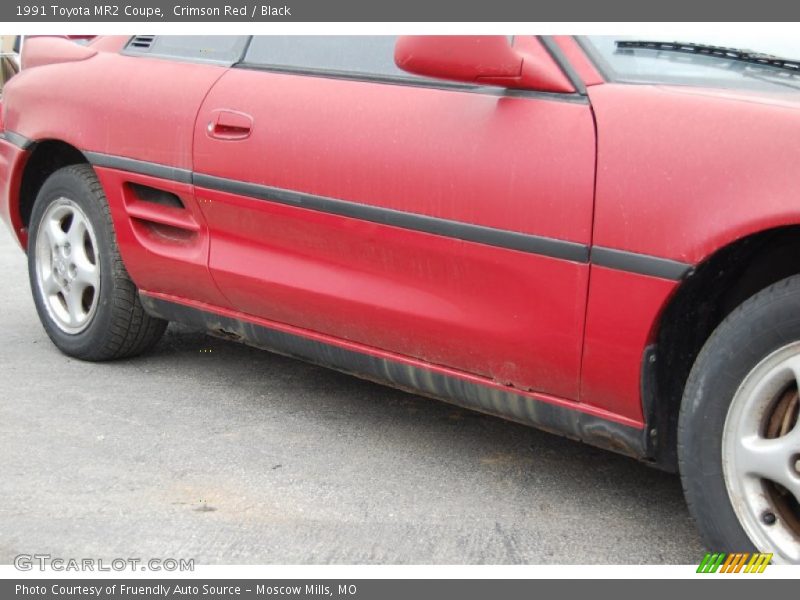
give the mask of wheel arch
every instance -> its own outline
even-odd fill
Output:
[[[697,266],[670,297],[655,323],[650,344],[643,354],[641,379],[643,409],[656,463],[670,470],[677,470],[677,423],[683,392],[691,369],[701,349],[712,333],[728,314],[748,298],[772,284],[800,272],[800,223],[760,231],[734,241],[718,250]]]
[[[56,139],[43,139],[32,144],[30,155],[25,163],[21,177],[16,209],[19,221],[18,235],[24,248],[27,242],[27,232],[34,203],[40,189],[49,176],[60,168],[75,164],[89,164],[88,158],[77,148],[66,142]]]

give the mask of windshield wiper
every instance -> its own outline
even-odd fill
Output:
[[[618,49],[644,49],[712,57],[755,65],[771,67],[795,73],[800,74],[800,61],[741,49],[729,48],[703,44],[673,42],[617,40],[615,43]]]

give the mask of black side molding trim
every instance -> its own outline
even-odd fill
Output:
[[[84,152],[85,155],[91,164],[95,166],[111,168],[145,175],[178,182],[183,183],[192,183],[192,174],[190,170],[187,170],[155,163],[128,158],[94,152]]]
[[[37,142],[10,130],[6,130],[0,134],[0,138],[1,138],[23,150],[30,150]]]
[[[417,231],[561,259],[587,263],[589,256],[588,246],[582,244],[493,228],[435,217],[400,211],[262,185],[236,181],[195,173],[192,179],[195,185],[201,187],[296,207]]]
[[[199,187],[290,206],[471,242],[580,263],[586,263],[649,276],[678,281],[691,274],[693,265],[653,256],[597,246],[590,247],[580,243],[494,228],[415,213],[411,213],[329,197],[218,177],[140,160],[92,152],[84,152],[91,164],[194,185]]]
[[[165,319],[181,322],[208,330],[211,334],[307,361],[373,381],[542,429],[639,459],[646,459],[645,430],[625,425],[565,407],[518,394],[510,387],[507,391],[476,383],[435,370],[410,365],[280,331],[260,325],[154,297],[141,293],[141,301],[148,314]]]
[[[613,269],[672,280],[682,280],[691,273],[693,267],[689,264],[662,258],[602,247],[594,246],[591,250],[591,263],[597,265]]]

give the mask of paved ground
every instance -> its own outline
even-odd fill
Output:
[[[615,455],[531,429],[399,392],[340,374],[172,326],[154,352],[139,359],[109,364],[84,364],[61,355],[44,335],[31,301],[24,258],[3,226],[0,235],[0,458],[0,563],[10,563],[17,553],[47,553],[63,557],[194,557],[198,564],[327,563],[693,563],[703,552],[686,510],[678,479]]]

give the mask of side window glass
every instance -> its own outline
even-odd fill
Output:
[[[181,35],[136,35],[126,44],[123,54],[140,55],[191,61],[209,62],[229,66],[239,61],[247,44],[248,36],[233,36],[217,35],[203,36]]]
[[[407,79],[423,79],[397,68],[394,62],[394,47],[397,36],[254,36],[245,56],[244,64],[251,66],[281,69],[378,76]]]
[[[2,91],[5,84],[12,76],[16,75],[19,69],[14,55],[10,54],[0,54],[0,97],[2,97]]]

